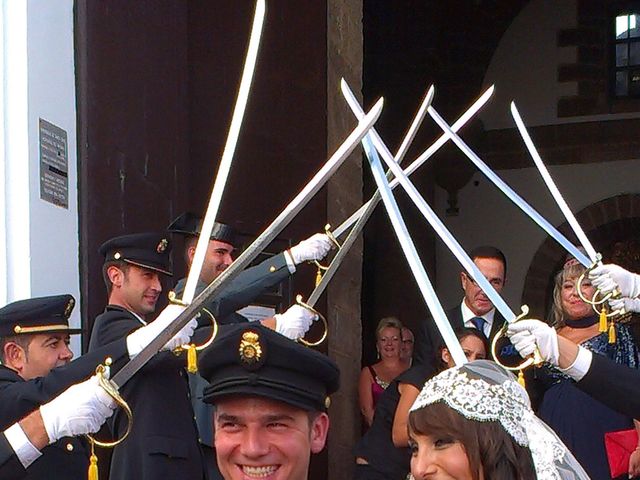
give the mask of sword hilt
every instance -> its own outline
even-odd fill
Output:
[[[177,347],[172,351],[176,356],[181,355],[185,350],[187,353],[187,370],[191,373],[197,373],[197,353],[211,345],[218,333],[218,324],[212,313],[207,308],[202,308],[200,312],[196,316],[196,318],[200,317],[202,313],[206,313],[210,317],[212,325],[212,332],[208,339],[203,343],[199,345],[193,344],[195,343],[185,344]],[[187,307],[188,305],[180,299],[178,299],[174,291],[169,291],[168,298],[170,303]]]
[[[310,311],[319,317],[322,321],[324,325],[324,331],[320,339],[314,342],[307,341],[302,337],[297,340],[306,346],[311,347],[317,346],[324,342],[328,334],[328,323],[325,317],[318,311],[312,306],[306,303],[302,299],[302,295],[298,294],[296,297],[296,304]]]
[[[327,266],[323,265],[317,260],[313,261],[317,268],[317,272],[315,285],[318,286],[322,278],[323,273],[330,268]],[[340,243],[331,231],[331,224],[326,224],[324,228],[326,234],[329,239],[335,246],[338,251],[342,248]]]
[[[105,391],[115,401],[117,405],[123,409],[127,417],[127,427],[123,435],[118,439],[108,442],[99,441],[90,434],[85,435],[87,436],[93,450],[93,445],[104,448],[112,448],[123,442],[129,435],[132,427],[133,419],[132,411],[125,400],[121,396],[116,385],[107,378],[106,372],[108,368],[112,363],[112,359],[108,357],[103,364],[97,365],[96,372],[99,384]]]
[[[505,324],[498,331],[495,335],[491,343],[491,353],[494,359],[494,361],[505,369],[511,371],[521,371],[533,365],[535,366],[540,365],[543,361],[542,357],[537,347],[535,349],[533,354],[528,357],[520,364],[516,366],[509,366],[505,365],[501,362],[497,353],[497,341],[504,336],[509,325]],[[521,307],[521,313],[514,319],[512,323],[522,320],[529,314],[529,308],[526,304]]]
[[[601,290],[597,288],[596,289],[594,294],[591,299],[585,296],[582,291],[583,282],[591,270],[598,266],[602,265],[602,257],[600,253],[598,253],[595,260],[592,265],[587,268],[578,278],[576,282],[576,293],[582,301],[592,306],[597,313],[599,313],[598,307],[606,302],[610,299],[619,296],[620,292],[616,289],[609,293],[601,296]],[[601,299],[597,299],[600,295]]]

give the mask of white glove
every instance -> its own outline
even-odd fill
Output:
[[[275,331],[291,339],[296,340],[304,336],[314,321],[318,319],[318,316],[309,310],[299,305],[293,305],[288,310],[281,314],[274,315],[276,322],[276,326]]]
[[[139,353],[187,307],[179,305],[171,304],[164,309],[154,321],[143,327],[131,333],[127,338],[127,347],[130,359],[134,357]],[[197,320],[194,318],[187,323],[178,333],[163,346],[162,350],[172,350],[189,342],[197,325]]]
[[[509,324],[507,331],[507,336],[520,355],[524,358],[534,353],[536,346],[544,360],[554,365],[558,365],[559,350],[556,330],[540,320],[522,320]]]
[[[614,264],[599,265],[593,269],[588,273],[593,285],[601,290],[605,294],[612,292],[617,287],[622,297],[634,298],[640,296],[640,276],[630,272],[619,266]]]
[[[640,299],[636,298],[613,298],[608,301],[612,311],[623,309],[625,313],[628,312],[635,312],[640,313]]]
[[[98,377],[94,376],[81,383],[72,386],[51,401],[41,406],[40,411],[50,444],[64,437],[71,437],[84,434],[97,432],[106,419],[111,416],[116,407],[116,403],[99,384]]]
[[[334,245],[326,234],[317,233],[296,245],[290,249],[291,256],[295,264],[297,265],[305,261],[318,260],[324,258]]]

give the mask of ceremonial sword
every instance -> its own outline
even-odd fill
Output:
[[[381,197],[378,191],[376,191],[369,202],[366,203],[360,215],[357,219],[355,224],[333,258],[329,266],[322,276],[320,281],[316,286],[306,301],[302,304],[300,296],[298,296],[298,303],[304,306],[313,308],[323,293],[345,257],[363,229],[366,223],[375,209]],[[418,111],[401,145],[396,154],[395,158],[396,162],[400,163],[407,151],[426,113],[426,109],[433,99],[434,90],[432,85],[428,90]],[[341,80],[343,95],[352,94],[345,80]]]
[[[597,265],[601,264],[601,255],[596,251],[578,222],[575,216],[561,194],[539,154],[527,130],[516,106],[515,102],[511,102],[510,108],[512,116],[527,148],[546,185],[561,211],[574,232],[578,240],[585,250],[588,256],[591,261],[590,265],[584,265],[589,270]],[[589,299],[584,296],[582,292],[581,285],[584,278],[584,272],[576,283],[576,291],[582,300],[594,306],[600,305],[616,294],[616,291],[604,296],[599,301],[594,300],[598,295],[597,291],[593,299]],[[617,310],[608,314],[610,316],[621,314],[625,314],[624,310]]]
[[[116,373],[111,381],[117,389],[122,386],[141,368],[187,323],[198,313],[203,304],[211,299],[252,261],[290,222],[308,202],[315,195],[355,148],[380,115],[383,104],[382,97],[372,108],[331,157],[276,218],[236,260],[215,279],[158,335],[136,356],[125,365]]]
[[[495,185],[514,203],[533,220],[546,232],[582,264],[589,268],[590,263],[589,259],[571,242],[540,214],[490,169],[452,129],[442,118],[434,108],[430,106],[428,112],[445,133],[494,185]]]
[[[204,261],[211,234],[217,215],[233,158],[249,95],[253,75],[255,68],[265,14],[265,0],[257,0],[249,44],[237,97],[227,138],[209,202],[195,250],[194,257],[187,278],[181,302],[188,305],[193,299]]]
[[[529,134],[516,107],[514,102],[511,102],[511,113],[518,129],[529,152],[545,183],[557,204],[582,245],[585,249],[586,253],[591,261],[591,265],[596,264],[599,260],[598,255],[566,202],[555,184],[535,147]],[[590,265],[583,265],[588,268]]]
[[[456,365],[461,365],[467,362],[464,352],[444,311],[426,272],[400,212],[379,159],[370,140],[371,136],[367,136],[362,142],[375,180],[390,220],[412,272],[424,299],[433,316],[435,322]]]
[[[455,133],[466,124],[486,103],[492,95],[494,91],[493,85],[487,89],[451,127]],[[437,140],[404,170],[407,175],[411,174],[439,150],[449,139],[447,135],[443,133]],[[333,231],[333,235],[337,238],[343,235],[349,227],[353,225],[368,206],[374,200],[372,199],[363,205],[338,227]],[[344,79],[341,84],[343,93],[348,101],[350,96],[355,98],[348,88]],[[390,186],[393,190],[398,184],[397,180],[390,181]]]

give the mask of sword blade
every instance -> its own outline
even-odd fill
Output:
[[[376,152],[367,136],[363,144],[374,178],[397,237],[419,288],[450,353],[456,365],[466,364],[467,359],[437,296],[426,272],[400,212],[381,164]]]
[[[314,307],[338,269],[375,209],[380,199],[379,191],[376,191],[364,210],[359,217],[327,269],[322,276],[321,280],[314,289],[305,303],[310,306]],[[433,85],[428,90],[418,111],[403,141],[396,154],[395,159],[399,164],[407,151],[420,125],[426,114],[427,107],[431,103],[434,93]],[[359,106],[358,102],[343,78],[341,84],[343,93],[348,103],[352,100]],[[365,113],[360,109],[361,114],[356,116],[360,121]]]
[[[507,322],[512,322],[517,316],[482,273],[460,244],[443,223],[424,198],[395,161],[387,147],[379,135],[372,129],[362,143],[371,142],[371,147],[365,146],[365,154],[368,148],[375,148],[409,197],[448,248],[453,254],[470,276],[480,287]],[[360,114],[365,114],[360,108]]]
[[[494,91],[493,85],[486,90],[452,126],[452,130],[456,132],[462,128],[487,102],[491,97]],[[449,139],[447,135],[443,133],[437,140],[404,170],[407,175],[411,174],[439,150]],[[358,218],[364,211],[372,200],[370,200],[362,206],[338,227],[332,232],[337,238],[341,236],[356,222]],[[392,190],[399,184],[395,179],[389,183]]]
[[[428,112],[445,133],[478,168],[495,185],[514,203],[524,212],[537,224],[582,264],[588,268],[591,264],[590,260],[579,250],[561,233],[521,197],[488,167],[473,151],[451,128],[442,118],[433,107],[429,107]]]
[[[263,28],[265,13],[265,0],[257,0],[250,39],[238,93],[226,142],[201,230],[194,255],[193,261],[187,278],[182,298],[183,302],[190,303],[193,299],[204,261],[211,233],[216,219],[231,166],[237,143],[249,95],[257,58]]]
[[[553,197],[575,234],[581,244],[584,248],[592,264],[597,263],[598,259],[597,253],[566,202],[561,194],[539,154],[527,130],[514,102],[511,102],[511,113],[525,144],[545,183]]]
[[[112,379],[118,388],[122,386],[160,350],[177,332],[195,316],[204,304],[212,298],[250,263],[265,247],[269,245],[321,188],[351,153],[378,118],[382,110],[384,100],[380,99],[347,138],[331,157],[276,218],[237,259],[196,297],[174,321],[153,340],[134,358],[129,361]]]

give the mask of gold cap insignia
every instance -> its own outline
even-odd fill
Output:
[[[240,342],[239,349],[240,360],[248,365],[252,365],[260,361],[262,354],[262,348],[259,342],[259,336],[256,332],[248,331],[243,334]]]
[[[64,315],[66,317],[68,317],[71,313],[75,304],[75,300],[70,298],[65,308]]]
[[[165,252],[168,246],[168,240],[165,238],[163,238],[159,243],[156,250],[158,254]]]
[[[326,395],[324,405],[325,403],[325,408],[327,409],[329,408],[331,404],[331,400],[329,396],[327,396]]]
[[[119,260],[121,257],[121,256],[120,252],[115,252],[113,256],[115,260]]]

